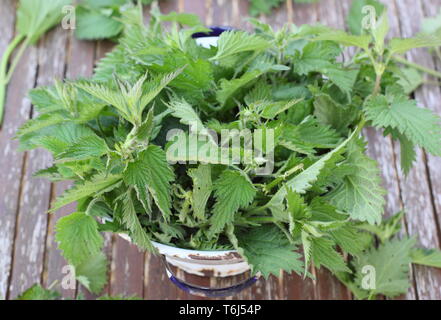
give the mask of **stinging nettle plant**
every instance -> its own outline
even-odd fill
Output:
[[[440,252],[415,249],[415,239],[397,239],[402,212],[382,222],[384,193],[377,164],[365,154],[366,142],[361,134],[364,127],[373,126],[400,142],[402,169],[408,173],[415,159],[414,148],[418,146],[435,155],[441,155],[439,118],[427,109],[418,107],[400,84],[400,69],[394,57],[416,47],[441,46],[441,38],[431,35],[419,35],[414,38],[385,41],[388,28],[387,15],[383,14],[373,30],[354,35],[320,25],[286,26],[277,31],[253,18],[255,32],[227,31],[220,36],[217,47],[205,48],[197,45],[192,34],[209,31],[187,15],[171,14],[164,16],[153,8],[149,27],[144,26],[141,11],[136,8],[127,8],[121,18],[126,28],[115,49],[100,61],[91,79],[57,82],[52,86],[33,89],[29,95],[40,116],[27,122],[18,132],[22,150],[45,148],[54,154],[54,165],[35,174],[53,181],[73,180],[76,184],[54,202],[51,212],[77,200],[77,211],[59,220],[56,227],[56,239],[66,259],[75,266],[77,279],[91,291],[100,292],[106,281],[107,261],[101,250],[103,246],[102,232],[127,233],[141,249],[155,251],[152,241],[178,247],[199,250],[237,249],[256,273],[279,275],[280,270],[312,276],[308,269],[326,267],[351,289],[357,298],[373,298],[380,294],[394,296],[407,291],[409,262],[441,267]],[[254,173],[265,164],[258,161],[246,164],[228,165],[220,163],[168,164],[166,152],[172,143],[165,138],[170,129],[181,128],[189,138],[195,133],[187,126],[195,122],[200,133],[210,129],[219,133],[224,129],[274,130],[274,172],[262,177]],[[375,266],[377,283],[373,288],[361,288],[364,265]],[[342,62],[343,47],[357,47],[356,54]],[[172,22],[170,32],[164,29],[163,22]]]

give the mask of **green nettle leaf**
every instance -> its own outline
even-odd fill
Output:
[[[98,158],[107,153],[109,150],[105,141],[101,138],[96,135],[82,137],[73,144],[68,147],[65,151],[60,154],[59,158],[63,159],[76,160],[81,160],[93,158]]]
[[[382,15],[380,17],[376,22],[376,24],[372,32],[375,44],[375,51],[379,54],[383,54],[384,52],[384,47],[385,39],[388,33],[390,28],[388,16],[387,11],[384,11]]]
[[[354,168],[353,172],[343,178],[343,182],[328,194],[325,198],[339,209],[349,214],[352,219],[369,222],[371,224],[380,223],[384,208],[385,200],[383,196],[385,192],[381,186],[380,173],[376,162],[365,155],[363,147],[359,145],[359,140],[349,145],[347,159],[347,163],[352,165]]]
[[[108,264],[107,259],[104,253],[100,252],[89,258],[79,265],[75,267],[75,273],[77,280],[91,292],[96,294],[100,293],[103,289],[107,282],[107,276]]]
[[[371,225],[366,223],[362,224],[358,224],[357,227],[362,230],[367,231],[373,234],[383,243],[389,240],[398,233],[400,232],[402,226],[401,222],[405,213],[401,211],[386,219],[384,219],[380,225]]]
[[[76,7],[76,15],[77,23],[75,31],[75,36],[79,39],[86,40],[90,40],[111,38],[115,37],[122,32],[123,28],[122,23],[116,20],[115,17],[104,14],[97,10],[90,10],[82,6]]]
[[[138,141],[144,142],[148,142],[152,137],[155,127],[155,123],[154,108],[151,108],[149,111],[145,120],[139,128],[136,134],[136,137]]]
[[[365,238],[364,238],[362,233],[358,231],[355,227],[349,226],[343,226],[343,227],[330,231],[331,236],[338,246],[339,246],[346,252],[352,255],[356,256],[360,254],[365,248],[366,244]]]
[[[20,0],[18,4],[16,21],[16,28],[18,31],[16,35],[8,45],[3,53],[0,62],[0,125],[3,119],[7,86],[12,78],[12,76],[21,59],[27,47],[36,43],[42,35],[59,23],[63,17],[63,10],[64,6],[71,4],[72,0],[56,0],[52,1],[38,0]],[[13,59],[11,59],[13,54],[20,45],[20,47]]]
[[[428,109],[417,107],[416,101],[410,100],[406,96],[386,95],[379,95],[369,100],[364,109],[365,114],[367,119],[372,121],[372,125],[378,128],[391,128],[395,129],[413,143],[423,148],[434,155],[441,156],[441,133],[440,118]]]
[[[304,263],[305,267],[304,272],[304,277],[306,277],[307,273],[312,257],[312,244],[311,237],[308,232],[302,229],[301,234],[301,239],[303,252],[304,258]]]
[[[24,124],[19,130],[17,133],[18,136],[23,136],[29,134],[47,127],[65,122],[66,120],[61,114],[55,113],[46,113],[48,114],[43,114],[34,119],[32,119]]]
[[[366,275],[366,270],[372,270],[369,272],[375,272],[375,279],[374,288],[369,290],[371,295],[383,294],[389,297],[394,297],[406,293],[409,287],[409,266],[411,262],[411,251],[415,243],[415,239],[392,240],[387,242],[379,246],[378,249],[374,248],[369,251],[355,260],[356,278],[356,283],[361,288],[363,279]]]
[[[411,252],[412,263],[427,266],[441,268],[441,251],[436,249],[413,249]]]
[[[329,95],[325,94],[317,94],[314,98],[314,114],[316,117],[322,124],[329,125],[333,128],[339,132],[346,130],[351,123],[355,120],[356,114],[355,110],[347,106],[341,105],[334,101]]]
[[[216,95],[217,101],[221,103],[223,107],[240,89],[244,88],[262,75],[262,72],[258,70],[254,70],[254,71],[246,73],[241,77],[236,79],[228,80],[223,79],[220,83],[220,90],[217,91]],[[231,105],[230,108],[235,106]]]
[[[341,142],[341,137],[332,127],[324,125],[318,122],[316,118],[310,117],[306,117],[298,126],[298,132],[301,138],[308,144],[309,144],[315,148],[333,148],[337,146],[339,142]]]
[[[180,119],[181,123],[188,125],[190,128],[191,132],[202,132],[206,130],[206,128],[193,108],[188,102],[183,99],[181,100],[177,99],[171,101],[168,106],[172,111],[173,116]]]
[[[218,179],[215,181],[214,188],[216,198],[216,202],[213,208],[213,214],[211,218],[211,227],[210,231],[215,234],[223,230],[226,224],[234,221],[235,215],[240,208],[243,208],[251,204],[256,194],[256,190],[249,178],[240,172],[239,171],[225,170]]]
[[[335,249],[335,244],[332,240],[324,238],[311,238],[312,248],[312,258],[315,265],[319,268],[323,265],[333,273],[340,272],[351,272],[347,266],[343,258]]]
[[[195,217],[201,220],[206,220],[206,206],[213,189],[211,175],[211,166],[208,164],[200,164],[197,169],[191,169],[187,172],[193,181],[193,208]]]
[[[146,231],[144,230],[136,213],[136,210],[132,198],[130,189],[123,199],[123,207],[122,218],[123,222],[127,227],[129,229],[132,240],[141,248],[154,252],[154,248]]]
[[[342,143],[335,149],[322,157],[312,165],[291,179],[286,182],[286,187],[298,193],[302,194],[312,187],[312,184],[318,179],[321,172],[327,165],[335,164],[335,161],[340,159],[341,154],[343,153],[347,144],[354,138],[355,132],[346,140]],[[286,196],[287,192],[287,188],[280,188],[279,190],[273,197],[268,204],[269,207],[281,201]]]
[[[20,144],[20,149],[25,150],[40,147],[45,148],[53,153],[56,157],[83,137],[95,135],[95,133],[88,127],[71,123],[62,123],[43,128],[37,132],[30,134],[26,134],[22,136],[19,136]]]
[[[239,246],[242,250],[243,254],[247,261],[252,267],[254,272],[260,271],[263,276],[267,278],[272,274],[278,276],[282,270],[290,273],[294,271],[298,274],[302,273],[304,268],[303,263],[300,259],[301,255],[294,251],[297,249],[295,245],[291,244],[281,231],[275,225],[265,225],[265,226],[254,228],[246,232],[237,233],[237,237],[239,241]]]
[[[39,285],[36,284],[31,287],[18,296],[16,300],[56,300],[61,296],[58,292],[46,289],[45,289]]]
[[[441,46],[441,37],[436,35],[424,34],[419,34],[412,38],[401,39],[395,38],[390,41],[389,45],[390,55],[398,54],[402,54],[412,49],[426,47],[437,47]]]
[[[117,187],[122,178],[120,175],[98,175],[93,177],[90,181],[86,181],[82,184],[77,184],[72,188],[64,192],[62,196],[57,199],[52,206],[50,212],[53,212],[68,204],[90,196],[109,191],[113,188]]]
[[[60,21],[63,16],[63,7],[67,5],[71,4],[72,0],[55,0],[51,1],[39,0],[20,0],[20,4],[17,13],[17,28],[22,35],[26,35],[29,39],[31,44],[36,43],[40,37]]]
[[[390,133],[392,137],[400,142],[400,161],[403,172],[406,176],[408,174],[413,166],[413,164],[416,160],[416,154],[415,147],[414,143],[403,134],[400,133],[397,129],[387,128],[384,132],[385,136]]]
[[[133,84],[117,79],[116,81],[120,90],[117,91],[108,86],[88,81],[82,81],[74,85],[83,90],[92,96],[105,102],[115,107],[125,119],[135,125],[140,126],[142,122],[142,114],[147,105],[174,79],[182,72],[182,69],[172,73],[158,76],[148,81],[147,82],[147,74],[140,78]]]
[[[44,112],[46,110],[50,110],[59,109],[59,98],[57,92],[53,86],[43,86],[30,90],[28,94],[30,99],[32,103],[40,112]]]
[[[243,31],[228,31],[221,34],[218,41],[218,49],[217,54],[210,60],[220,60],[225,58],[242,52],[253,51],[261,51],[269,48],[271,44],[266,40],[260,36],[256,35],[249,34]]]
[[[171,215],[171,203],[170,188],[171,190],[170,182],[174,180],[174,174],[171,168],[167,163],[166,154],[159,146],[151,145],[148,148],[140,153],[135,161],[130,163],[124,173],[124,179],[127,184],[135,187],[139,190],[148,190],[165,219],[168,220]]]
[[[308,212],[308,207],[303,198],[298,194],[288,189],[288,193],[286,198],[287,200],[287,207],[293,220],[300,220],[304,218]]]
[[[358,69],[347,69],[338,64],[335,59],[341,52],[340,48],[333,43],[325,41],[315,41],[307,44],[303,49],[300,55],[294,58],[294,71],[300,75],[304,75],[313,72],[319,72],[326,76],[343,91],[350,92],[353,87],[358,74]]]
[[[104,241],[98,230],[98,226],[95,219],[81,212],[77,212],[64,217],[59,220],[56,225],[56,236],[55,238],[59,245],[64,257],[71,263],[77,267],[86,261],[91,257],[100,253],[104,243]]]
[[[320,34],[313,38],[313,40],[318,41],[332,41],[336,42],[345,46],[353,46],[368,50],[369,45],[370,41],[370,36],[366,35],[350,35],[343,31],[339,30],[329,30],[331,31],[326,31]]]
[[[295,106],[300,102],[304,100],[302,99],[292,99],[294,100],[286,101],[268,102],[263,104],[262,109],[260,116],[265,119],[273,119],[278,115]]]
[[[108,104],[113,106],[118,109],[118,110],[125,119],[129,121],[131,120],[131,114],[126,105],[126,102],[123,96],[118,92],[102,84],[89,82],[84,81],[84,82],[74,84],[79,88],[83,90],[92,96],[103,101]]]
[[[405,68],[400,70],[401,71],[397,75],[399,78],[398,84],[403,88],[404,92],[405,93],[409,95],[413,92],[424,83],[424,80],[422,75],[416,70],[412,68]]]

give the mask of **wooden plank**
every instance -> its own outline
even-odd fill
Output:
[[[385,216],[389,216],[397,212],[403,208],[400,186],[398,180],[398,169],[395,162],[394,147],[392,140],[388,137],[385,138],[379,131],[372,128],[368,128],[364,130],[364,134],[368,142],[368,155],[377,161],[381,171],[383,186],[387,191],[386,198]],[[388,2],[389,11],[388,11],[391,29],[388,38],[400,36],[399,22],[395,13],[395,10],[393,2]],[[343,16],[346,17],[349,12],[351,4],[351,0],[341,0],[340,5],[343,12]],[[411,287],[406,297],[408,299],[415,299],[415,291],[414,287]]]
[[[318,11],[314,8],[316,8],[316,4],[299,4],[295,3],[292,7],[293,13],[289,14],[293,16],[288,18],[292,19],[294,24],[298,26],[302,25],[303,24],[312,24],[317,22],[319,18],[318,15]]]
[[[400,174],[400,181],[403,197],[404,207],[407,212],[407,222],[409,234],[417,236],[420,244],[426,247],[440,247],[439,231],[437,227],[437,222],[435,218],[436,213],[432,202],[424,153],[420,150],[417,151],[417,162],[407,179]],[[441,270],[417,266],[414,268],[417,287],[417,297],[420,299],[441,299]],[[401,33],[403,37],[409,37],[415,35],[420,29],[421,21],[423,17],[421,2],[417,2],[408,0],[396,1],[397,11],[400,21]],[[409,60],[422,64],[430,68],[434,67],[433,59],[426,50],[413,50],[406,55]],[[432,97],[432,88],[425,86],[415,92],[415,97],[420,104],[427,106],[435,106],[439,101],[434,101]],[[396,149],[397,160],[399,157],[399,153]]]
[[[213,25],[218,26],[231,26],[232,22],[231,11],[231,0],[212,0],[212,9],[213,13],[212,20]]]
[[[5,115],[3,122],[5,123],[0,129],[0,139],[2,166],[10,172],[0,172],[0,179],[4,182],[0,187],[0,193],[3,197],[0,201],[0,212],[3,216],[0,220],[0,233],[2,236],[0,239],[0,299],[6,298],[12,258],[12,245],[14,237],[15,227],[15,218],[17,207],[18,192],[20,184],[23,154],[16,152],[17,143],[11,144],[10,138],[12,137],[23,117],[14,112],[9,116]],[[0,56],[2,56],[9,43],[14,38],[15,8],[15,3],[10,0],[0,7],[0,14],[3,18],[0,21],[0,29],[4,36],[0,37]],[[11,102],[16,105],[20,96],[18,92],[12,90],[11,84],[6,97],[5,113],[6,113]],[[16,166],[9,170],[9,165],[16,164]],[[8,97],[13,94],[17,97],[14,98]]]
[[[441,218],[441,157],[435,157],[429,154],[428,153],[427,158],[428,168],[431,186],[432,196],[436,211],[437,217],[438,226],[440,226]],[[427,98],[428,104],[426,106],[434,111],[439,115],[441,115],[441,96],[440,87],[434,86],[429,86],[430,94]],[[435,0],[428,0],[423,3],[423,7],[425,16],[430,17],[435,16],[439,11],[441,7],[439,1]],[[435,58],[435,62],[434,66],[439,70],[441,70],[441,61]]]
[[[379,162],[386,182],[384,187],[387,191],[386,200],[386,216],[389,216],[399,211],[404,209],[404,203],[403,205],[401,186],[399,182],[400,168],[394,153],[397,142],[392,141],[391,137],[385,138],[380,133],[375,130],[371,129],[371,131],[375,131],[378,141],[368,141],[371,145],[370,149],[380,146],[383,143],[389,144],[391,147],[381,149],[377,151]],[[397,9],[394,1],[387,1],[388,14],[390,27],[390,31],[387,37],[387,41],[394,37],[400,37],[401,35],[400,24],[399,17],[397,13]],[[397,299],[417,300],[417,295],[415,283],[414,268],[410,267],[410,276],[411,286],[406,294]],[[406,219],[403,219],[404,228],[401,232],[400,236],[409,236]],[[380,155],[386,151],[386,158]],[[395,177],[392,173],[392,168],[395,168]],[[392,146],[393,151],[390,150]]]
[[[26,51],[14,74],[7,90],[7,94],[3,126],[1,130],[0,142],[2,165],[3,170],[0,173],[0,179],[2,182],[0,186],[0,193],[2,196],[0,203],[0,211],[2,217],[0,221],[0,234],[2,235],[0,239],[0,297],[8,297],[8,289],[12,276],[12,270],[14,251],[14,242],[17,231],[16,224],[19,204],[22,200],[22,196],[26,196],[21,191],[23,168],[25,161],[25,154],[17,151],[18,141],[13,140],[17,130],[29,117],[30,103],[26,96],[28,90],[34,86],[37,67],[37,49],[34,47]],[[13,35],[15,12],[15,2],[9,1],[1,6],[2,21],[0,22],[0,26],[5,32],[4,40],[9,41]],[[2,49],[3,51],[7,42],[2,41]]]
[[[194,14],[200,17],[203,22],[205,22],[205,17],[207,14],[206,0],[195,0],[187,1],[189,0],[186,1],[181,1],[181,3],[178,3],[178,8],[176,9],[180,12],[182,12]]]
[[[122,238],[117,236],[114,243],[113,248],[111,270],[110,295],[118,295],[143,297],[144,278],[144,253],[139,250],[136,245],[130,243]]]
[[[144,299],[149,300],[173,300],[178,299],[179,295],[181,294],[179,289],[170,281],[166,273],[165,267],[162,261],[162,258],[158,256],[150,254],[146,254],[146,258],[144,274]]]
[[[24,175],[22,185],[22,192],[23,196],[20,200],[18,216],[17,231],[15,242],[14,261],[10,289],[10,297],[14,297],[32,285],[41,281],[43,266],[48,216],[47,212],[49,205],[51,193],[51,183],[44,179],[37,179],[32,176],[35,171],[49,167],[52,162],[51,154],[45,150],[37,149],[26,153],[27,160],[24,167]],[[54,77],[63,78],[65,64],[66,32],[60,28],[46,34],[38,45],[38,57],[39,69],[37,81],[37,86],[52,84]],[[32,118],[36,117],[37,113],[33,111]]]

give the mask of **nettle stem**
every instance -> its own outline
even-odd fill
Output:
[[[426,67],[409,61],[402,57],[398,56],[395,56],[391,58],[399,63],[403,64],[410,67],[428,74],[438,78],[441,78],[441,73],[437,71]]]
[[[375,84],[374,88],[373,93],[374,96],[378,94],[380,92],[381,86],[382,74],[378,74],[377,72]]]
[[[257,223],[275,223],[277,222],[275,218],[273,217],[250,217],[246,220]]]
[[[13,72],[18,63],[18,61],[23,53],[26,45],[22,45],[21,49],[15,58],[11,66],[8,71],[8,65],[12,54],[19,44],[23,41],[24,37],[23,35],[17,35],[13,40],[8,46],[5,51],[0,63],[0,127],[3,120],[6,95],[6,89],[9,82],[11,78]]]

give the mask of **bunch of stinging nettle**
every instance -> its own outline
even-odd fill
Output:
[[[56,229],[56,238],[65,257],[75,267],[78,280],[95,293],[106,283],[106,258],[101,252],[103,245],[102,231],[128,234],[140,248],[154,251],[151,241],[184,248],[207,250],[236,249],[249,263],[255,272],[278,275],[281,270],[311,276],[310,267],[326,267],[351,289],[357,298],[372,298],[381,293],[391,297],[407,291],[409,262],[441,267],[440,252],[414,248],[416,239],[397,238],[402,212],[382,222],[385,189],[381,187],[380,173],[375,162],[366,155],[366,142],[360,131],[366,126],[373,126],[400,142],[402,169],[408,173],[415,158],[414,148],[418,146],[435,155],[441,155],[439,118],[409,99],[402,85],[400,69],[393,57],[416,47],[441,46],[441,37],[427,35],[385,42],[388,25],[386,13],[381,17],[374,28],[357,36],[322,26],[287,26],[278,31],[265,24],[252,20],[257,32],[231,31],[222,33],[216,47],[206,48],[198,45],[191,35],[207,31],[196,18],[174,13],[165,16],[153,9],[149,27],[143,26],[141,11],[133,8],[123,12],[125,31],[116,48],[100,61],[92,78],[75,81],[56,82],[54,86],[37,88],[29,94],[40,115],[25,124],[18,133],[22,149],[45,148],[54,154],[54,165],[35,174],[55,181],[74,180],[76,184],[54,203],[51,212],[77,200],[77,211],[59,220]],[[273,170],[264,175],[257,172],[268,165],[267,149],[247,163],[224,164],[212,157],[195,162],[169,164],[168,153],[170,148],[182,150],[186,145],[176,146],[167,134],[174,129],[181,129],[178,138],[206,137],[197,142],[198,147],[216,149],[221,153],[233,151],[225,141],[216,143],[212,132],[260,131],[260,140],[274,139]],[[365,265],[374,266],[376,273],[376,286],[363,289],[361,283]],[[354,57],[341,60],[345,46],[357,47]],[[243,158],[250,153],[246,145],[239,144],[239,153]],[[172,29],[166,32],[162,25],[165,20]],[[194,160],[194,154],[183,153]],[[178,156],[173,160],[187,160]]]

